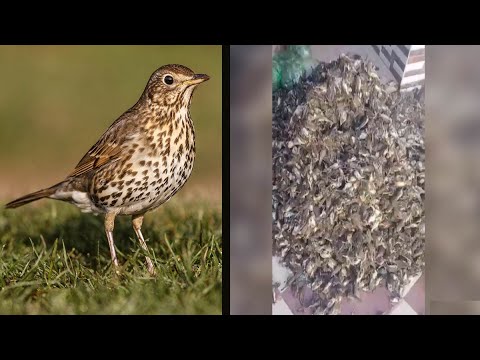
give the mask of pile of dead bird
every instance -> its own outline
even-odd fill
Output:
[[[316,295],[313,305],[316,314],[334,314],[339,312],[341,300],[347,297],[358,297],[361,291],[371,291],[382,285],[389,290],[393,301],[398,300],[404,287],[412,277],[424,270],[425,222],[424,204],[425,186],[424,106],[416,92],[400,92],[396,86],[382,84],[372,64],[359,58],[343,55],[337,60],[327,64],[321,63],[310,76],[290,89],[281,89],[273,93],[273,250],[295,274],[293,284],[297,289],[308,285]]]

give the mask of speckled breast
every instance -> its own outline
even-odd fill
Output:
[[[125,144],[122,153],[129,154],[116,162],[110,164],[96,173],[92,179],[90,192],[93,203],[106,212],[116,212],[120,214],[134,214],[146,212],[159,206],[171,198],[187,181],[192,171],[195,157],[195,140],[193,124],[189,117],[183,117],[182,119],[163,126],[145,126],[145,132]]]

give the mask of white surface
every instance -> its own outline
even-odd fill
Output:
[[[418,61],[420,62],[411,63],[406,65],[405,72],[407,72],[413,70],[417,70],[422,69],[425,64],[425,61]]]
[[[400,92],[407,92],[412,91],[416,89],[419,89],[419,91],[422,87],[422,85],[416,84],[418,85],[413,85],[409,87],[407,87],[400,89]]]
[[[287,281],[293,274],[289,269],[282,265],[279,257],[274,256],[273,258],[272,256],[272,285],[279,284],[279,288],[281,292],[285,286]]]
[[[410,50],[413,51],[411,50],[416,50],[425,48],[425,45],[411,45],[411,46]]]
[[[283,299],[272,305],[272,315],[293,315],[293,314]]]
[[[397,305],[390,313],[390,315],[419,315],[413,309],[406,301],[402,299]]]
[[[425,74],[423,73],[424,74],[419,74],[406,77],[404,77],[402,81],[402,85],[406,84],[411,83],[425,79]]]
[[[401,297],[403,298],[407,295],[410,290],[415,284],[421,276],[423,274],[419,274],[411,279],[408,285],[404,287],[403,291],[401,293]]]

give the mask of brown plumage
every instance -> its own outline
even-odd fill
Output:
[[[105,227],[113,264],[118,266],[113,240],[114,219],[116,215],[132,215],[132,224],[142,246],[146,250],[146,245],[140,230],[145,213],[156,208],[168,200],[184,185],[191,173],[195,156],[195,133],[189,110],[192,94],[197,85],[209,79],[208,75],[198,74],[181,65],[166,65],[155,71],[150,78],[145,89],[137,103],[117,119],[91,148],[65,180],[51,187],[26,195],[7,204],[6,208],[14,208],[42,198],[48,198],[71,202],[84,212],[105,213]],[[154,270],[151,260],[147,257],[148,270],[153,274]]]
[[[56,186],[60,185],[58,184],[49,188],[40,190],[26,195],[19,198],[11,202],[6,205],[6,208],[15,208],[26,204],[43,198],[48,197],[53,194],[54,194]]]

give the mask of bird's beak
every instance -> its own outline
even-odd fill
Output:
[[[210,79],[210,78],[208,75],[204,74],[196,74],[190,79],[185,81],[184,83],[188,85],[195,85],[201,83]]]

